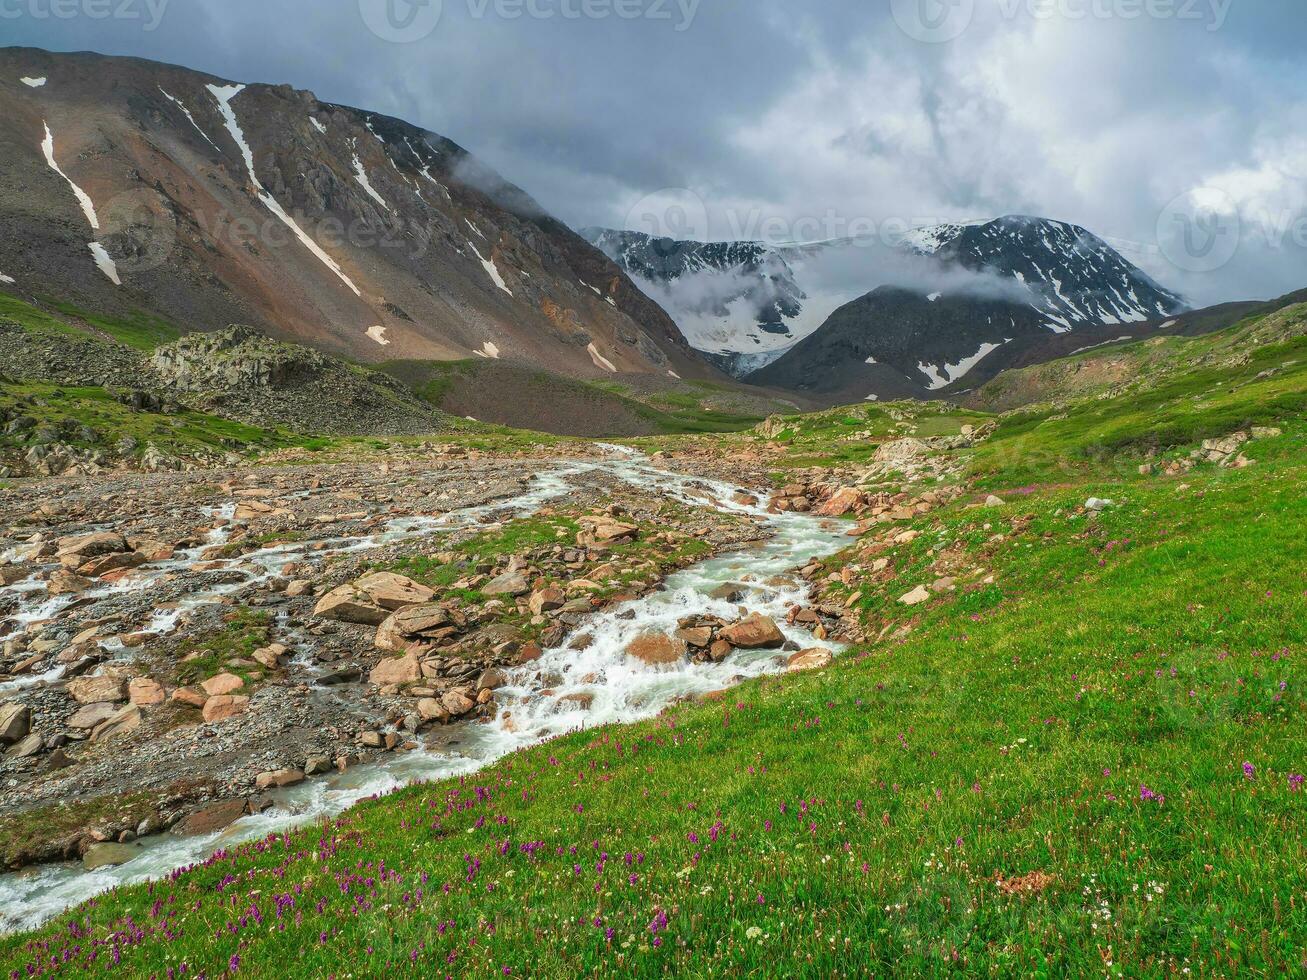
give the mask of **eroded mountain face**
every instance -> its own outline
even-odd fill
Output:
[[[0,290],[62,299],[90,311],[157,313],[185,329],[211,330],[235,321],[359,360],[490,358],[518,359],[575,377],[601,377],[617,371],[701,377],[713,373],[686,344],[672,320],[605,256],[453,142],[396,119],[328,103],[286,86],[239,85],[189,70],[131,59],[10,49],[0,52],[0,208],[6,233],[0,243]]]

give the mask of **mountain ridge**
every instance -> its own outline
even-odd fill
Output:
[[[144,60],[0,48],[0,182],[6,226],[16,230],[0,247],[0,288],[30,296],[56,296],[85,308],[112,311],[144,309],[189,329],[218,329],[232,322],[253,323],[266,333],[358,359],[512,357],[580,378],[626,372],[718,377],[685,343],[674,323],[607,258],[466,150],[446,138],[395,118],[328,102],[289,86],[231,83],[206,73]],[[34,87],[21,78],[47,80]]]

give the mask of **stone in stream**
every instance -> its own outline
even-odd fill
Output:
[[[172,828],[172,832],[179,835],[194,836],[213,833],[226,827],[247,813],[248,805],[244,799],[225,801],[210,805],[197,810],[180,821]]]
[[[75,568],[92,558],[111,553],[126,552],[130,550],[124,537],[120,534],[112,532],[96,532],[88,534],[72,536],[59,539],[55,558],[67,568]]]
[[[687,654],[687,646],[684,640],[653,632],[644,632],[634,639],[626,646],[625,653],[629,656],[651,666],[665,666],[683,661]]]
[[[713,638],[713,629],[709,626],[680,628],[675,635],[678,639],[684,640],[689,646],[701,649],[708,647]]]
[[[421,677],[421,665],[417,654],[411,653],[399,658],[383,659],[372,670],[369,675],[369,682],[379,687],[416,683]]]
[[[60,569],[52,573],[47,582],[47,592],[53,596],[75,594],[85,591],[95,584],[92,580],[78,575],[68,570]]]
[[[142,849],[138,846],[108,842],[104,842],[91,845],[82,856],[83,866],[86,871],[92,871],[105,867],[110,867],[125,864],[140,854]]]
[[[281,769],[260,773],[255,780],[255,788],[262,791],[273,788],[286,788],[297,785],[305,780],[305,773],[297,769]]]
[[[459,717],[471,711],[476,702],[461,690],[452,690],[445,693],[440,699],[443,706],[452,717]]]
[[[772,649],[781,647],[786,642],[783,635],[772,618],[758,614],[754,614],[720,631],[720,638],[740,649]]]

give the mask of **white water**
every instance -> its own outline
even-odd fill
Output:
[[[482,517],[507,510],[521,517],[572,491],[571,478],[597,470],[644,489],[656,488],[674,500],[756,517],[771,536],[765,544],[713,558],[668,577],[663,590],[599,613],[572,636],[592,636],[591,644],[584,652],[562,647],[546,651],[540,660],[511,674],[510,685],[496,692],[501,712],[490,724],[465,724],[459,753],[423,751],[385,755],[380,761],[280,792],[275,809],[244,818],[219,833],[200,837],[157,836],[140,841],[141,854],[125,865],[86,872],[77,864],[50,865],[0,877],[0,931],[33,927],[108,889],[161,877],[174,869],[203,860],[216,850],[338,813],[359,800],[419,780],[436,780],[474,771],[514,751],[568,731],[653,717],[673,700],[726,688],[738,680],[784,669],[777,651],[737,651],[722,664],[691,664],[654,668],[633,660],[622,652],[631,640],[644,631],[672,632],[682,616],[711,613],[733,621],[741,607],[773,617],[786,635],[802,648],[839,649],[783,622],[788,609],[806,600],[802,581],[784,573],[845,546],[847,537],[818,519],[801,514],[767,514],[762,507],[734,502],[739,489],[725,483],[658,470],[624,447],[607,447],[615,458],[599,462],[577,462],[537,475],[531,488],[512,500],[463,509],[438,518],[414,517],[393,520],[378,536],[333,541],[332,553],[369,549],[384,543],[480,523]],[[303,545],[286,545],[249,556],[268,573],[299,554]],[[727,583],[739,585],[745,596],[739,605],[709,598],[709,593]],[[545,695],[531,682],[539,672],[563,678]],[[583,694],[594,698],[588,710],[564,697]]]

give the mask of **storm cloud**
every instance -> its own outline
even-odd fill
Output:
[[[1301,58],[1307,7],[1297,0],[724,0],[234,0],[0,0],[0,41],[9,44],[132,55],[186,65],[239,81],[283,83],[314,90],[321,98],[397,115],[458,141],[571,225],[633,226],[660,198],[679,201],[674,216],[700,237],[792,240],[889,233],[905,225],[1029,213],[1075,222],[1108,239],[1155,278],[1198,303],[1271,296],[1307,286],[1307,59]]]

